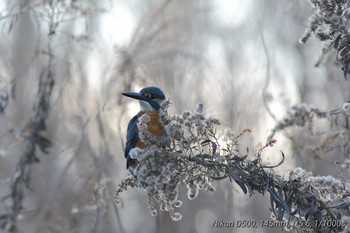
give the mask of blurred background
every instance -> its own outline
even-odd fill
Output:
[[[0,196],[4,197],[13,193],[13,184],[21,161],[28,162],[25,171],[29,178],[30,188],[23,187],[23,208],[16,223],[20,232],[73,232],[198,232],[203,233],[220,232],[280,232],[282,228],[213,228],[213,220],[258,220],[270,220],[269,197],[259,195],[245,196],[237,186],[227,181],[215,182],[216,193],[201,192],[196,200],[188,201],[185,187],[180,188],[183,204],[179,210],[184,218],[178,222],[172,221],[167,213],[160,212],[157,217],[151,216],[144,191],[135,189],[122,193],[120,204],[115,205],[113,199],[117,184],[127,176],[123,151],[128,120],[138,112],[138,103],[122,96],[123,91],[137,91],[146,86],[159,86],[172,102],[170,113],[177,113],[194,108],[198,101],[205,103],[207,115],[221,120],[222,124],[218,133],[222,135],[228,128],[236,135],[248,127],[252,132],[241,138],[241,148],[249,147],[252,159],[256,149],[264,145],[277,121],[285,117],[289,108],[295,104],[306,103],[325,111],[340,109],[349,98],[350,82],[343,78],[341,67],[336,64],[336,52],[318,60],[323,45],[312,39],[305,44],[299,43],[313,11],[307,0],[244,0],[137,0],[125,1],[117,0],[87,1],[71,0],[21,0],[11,1],[1,0],[0,8]],[[290,170],[300,166],[316,175],[348,176],[348,169],[338,166],[334,162],[344,159],[344,146],[349,140],[348,130],[340,117],[336,124],[331,124],[332,119],[315,120],[306,127],[294,127],[275,134],[276,145],[264,151],[264,163],[275,164],[281,160],[281,149],[286,156],[284,164],[271,172],[286,176]],[[45,151],[37,148],[35,154],[40,163],[23,160],[31,143],[27,124],[38,118],[39,98],[44,91],[49,100],[49,110],[44,112],[45,126],[40,132],[51,146]],[[7,198],[0,203],[0,214],[13,212],[13,199]],[[46,79],[42,77],[53,77],[54,83],[41,88]]]

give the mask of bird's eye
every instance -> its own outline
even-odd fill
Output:
[[[149,93],[145,94],[145,98],[146,97],[149,99],[155,99],[156,97],[156,95],[154,94],[147,94]]]

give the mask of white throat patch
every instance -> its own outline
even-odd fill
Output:
[[[139,103],[140,101],[140,107],[142,111],[148,111],[146,110],[150,111],[154,111],[155,110],[148,102],[140,100]]]

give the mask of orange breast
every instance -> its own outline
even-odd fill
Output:
[[[159,121],[159,116],[157,111],[144,111],[141,115],[146,113],[146,114],[150,116],[151,120],[147,124],[148,131],[152,134],[158,138],[159,138],[163,135],[164,131],[164,129],[162,125]],[[138,138],[135,146],[140,148],[144,148],[147,146]]]

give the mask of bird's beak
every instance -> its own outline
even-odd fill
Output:
[[[122,95],[132,98],[140,100],[148,101],[147,100],[143,95],[142,97],[141,93],[135,92],[125,92],[127,93],[122,93]]]

